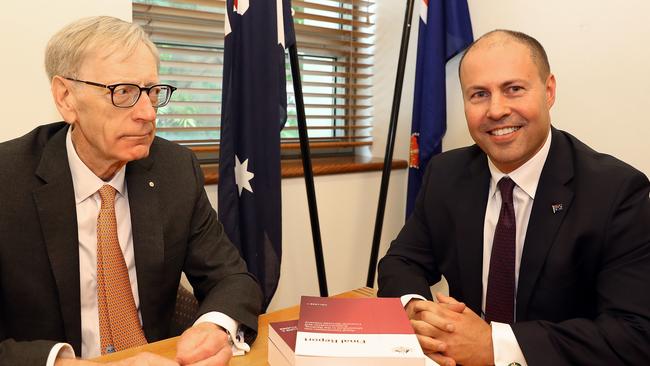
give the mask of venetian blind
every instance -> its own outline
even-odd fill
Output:
[[[298,50],[300,58],[302,82],[310,144],[315,154],[352,153],[359,147],[371,145],[371,102],[372,52],[374,32],[372,1],[350,0],[333,1],[327,0],[293,1],[292,2]],[[133,0],[133,20],[145,29],[159,49],[161,57],[160,80],[178,87],[170,104],[158,111],[158,135],[189,146],[199,152],[219,150],[225,0]],[[289,117],[281,134],[283,154],[290,152],[297,153],[299,148],[295,101],[289,63],[287,58],[287,92]]]

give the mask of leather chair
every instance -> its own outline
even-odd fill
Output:
[[[182,285],[179,285],[176,301],[175,309],[171,324],[171,329],[170,331],[173,336],[179,335],[193,324],[197,317],[197,313],[199,308],[199,303],[192,293]]]

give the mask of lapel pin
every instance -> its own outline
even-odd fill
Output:
[[[552,204],[552,208],[553,214],[555,214],[563,210],[564,209],[563,204],[559,203],[557,204]]]
[[[153,181],[149,181],[149,186],[153,188],[155,185]]]

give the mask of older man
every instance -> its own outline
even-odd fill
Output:
[[[415,210],[381,262],[379,270],[380,296],[401,296],[423,348],[435,360],[444,365],[597,365],[650,364],[650,185],[645,174],[610,156],[595,152],[574,137],[551,126],[550,109],[555,101],[556,83],[543,48],[533,37],[514,31],[492,31],[469,47],[460,64],[460,77],[468,129],[477,145],[447,152],[431,159]],[[448,280],[451,298],[438,294],[436,302],[432,302],[429,287],[443,276]]]
[[[3,209],[0,215],[0,365],[71,365],[88,363],[73,357],[89,358],[169,337],[177,290],[182,271],[187,275],[200,302],[199,319],[180,337],[176,360],[165,360],[153,355],[139,355],[120,364],[142,365],[226,365],[234,349],[245,349],[255,336],[262,294],[236,249],[227,238],[205,194],[201,170],[192,152],[155,136],[156,109],[167,104],[175,87],[159,83],[157,49],[139,26],[110,17],[93,17],[74,22],[57,33],[48,44],[45,61],[54,101],[65,122],[40,126],[23,137],[0,144],[0,199]]]

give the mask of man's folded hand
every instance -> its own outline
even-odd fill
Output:
[[[177,347],[176,361],[183,366],[226,366],[232,357],[232,350],[229,342],[227,333],[220,327],[212,323],[205,322],[195,325],[186,330],[181,336],[178,342]]]

